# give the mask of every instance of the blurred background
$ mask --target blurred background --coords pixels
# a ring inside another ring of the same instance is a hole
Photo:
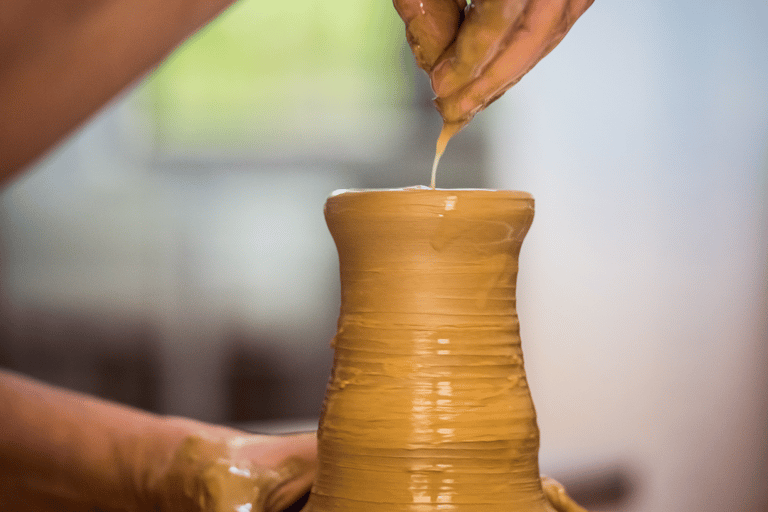
[[[385,0],[295,1],[284,5],[244,0],[188,42],[158,70],[115,101],[0,195],[0,365],[44,380],[153,411],[239,425],[267,433],[315,427],[332,358],[330,346],[339,305],[336,253],[321,216],[325,197],[335,188],[392,187],[427,184],[439,124],[426,77],[415,68],[394,8]],[[768,512],[768,31],[768,5],[763,0],[650,2],[597,2],[551,55],[451,142],[438,172],[438,186],[510,188],[531,191],[538,201],[536,219],[523,248],[518,298],[527,368],[542,431],[541,470],[565,480],[574,495],[595,510]]]

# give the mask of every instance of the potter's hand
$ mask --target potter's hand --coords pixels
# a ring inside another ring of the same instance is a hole
[[[265,436],[248,434],[185,420],[177,420],[193,426],[194,434],[185,437],[177,448],[167,468],[159,474],[156,484],[149,483],[148,502],[141,505],[142,510],[160,510],[164,512],[238,512],[245,510],[253,512],[277,512],[291,505],[310,489],[316,470],[316,437],[314,433],[285,436]],[[151,466],[156,462],[149,460],[147,464]],[[152,467],[144,469],[152,474]]]
[[[541,478],[543,491],[548,504],[557,512],[589,512],[574,502],[566,492],[564,487],[552,478],[542,475]]]
[[[435,102],[445,121],[451,123],[466,124],[474,115],[500,96],[515,83],[558,44],[581,14],[592,4],[593,0],[474,0],[468,7],[465,0],[394,0],[395,7],[406,24],[406,36],[419,66],[430,74],[433,89],[437,96]]]
[[[0,369],[0,510],[34,510],[40,512],[75,510],[186,512],[276,512],[293,503],[308,490],[314,477],[316,462],[316,437],[314,433],[289,436],[262,436],[186,419],[160,416],[49,385]]]

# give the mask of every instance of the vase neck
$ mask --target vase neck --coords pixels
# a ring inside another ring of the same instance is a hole
[[[526,194],[515,192],[413,189],[404,191],[360,192],[331,197],[326,206],[326,218],[339,252],[342,293],[342,316],[365,316],[368,321],[401,322],[435,327],[448,322],[471,326],[503,325],[515,320],[515,287],[520,247],[533,218],[533,199]]]

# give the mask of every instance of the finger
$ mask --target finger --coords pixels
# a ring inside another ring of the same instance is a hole
[[[557,512],[587,512],[587,510],[575,503],[571,497],[567,493],[565,489],[560,483],[549,477],[542,475],[541,478],[543,491],[548,502]]]
[[[440,56],[455,38],[462,20],[466,2],[462,0],[393,0],[394,6],[406,25],[406,38],[419,66],[428,73]]]
[[[495,100],[518,81],[559,43],[578,18],[591,4],[593,0],[532,0],[526,9],[521,23],[511,36],[509,43],[503,50],[486,68],[480,77],[470,82],[452,95],[436,99],[436,105],[446,121],[466,121]]]
[[[279,477],[279,483],[267,499],[264,510],[268,512],[277,512],[284,509],[296,501],[309,490],[314,480],[317,470],[317,440],[315,432],[281,437],[279,445],[282,456],[279,462],[273,466]]]
[[[316,458],[317,448],[317,439],[315,431],[297,434],[283,435],[256,435],[250,434],[238,437],[229,441],[235,454],[233,457],[268,467],[277,467],[284,461],[293,457],[312,459]]]
[[[503,47],[508,35],[518,25],[528,1],[524,0],[476,0],[468,10],[455,41],[436,65],[431,74],[433,88],[438,97],[448,96],[482,74],[485,68]]]
[[[317,472],[317,465],[314,460],[310,461],[305,459],[299,459],[297,458],[286,461],[276,470],[279,475],[280,482],[272,491],[267,498],[264,508],[264,512],[278,512],[285,509],[307,493],[311,487]]]

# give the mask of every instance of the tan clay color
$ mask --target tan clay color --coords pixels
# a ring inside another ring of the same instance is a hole
[[[436,173],[439,162],[446,148],[449,141],[464,125],[457,123],[444,123],[441,131],[436,143],[436,150],[432,169],[430,185],[432,189],[436,189]]]
[[[468,123],[474,115],[485,108],[516,83],[560,42],[583,12],[592,4],[594,0],[473,0],[469,3],[465,0],[393,0],[394,6],[405,23],[407,40],[419,66],[429,74],[436,97],[435,103],[446,124],[456,123],[460,127]]]
[[[431,187],[435,189],[435,175],[438,162],[450,138],[470,122],[473,117],[501,96],[507,90],[514,85],[560,42],[583,12],[592,4],[592,0],[463,0],[392,0],[395,8],[405,23],[406,37],[419,67],[428,73],[436,96],[434,102],[443,119],[443,126],[437,145],[432,171]]]
[[[339,253],[342,297],[338,331],[333,341],[335,357],[318,433],[319,471],[305,512],[377,512],[455,510],[466,512],[523,512],[580,511],[558,484],[548,481],[543,489],[538,466],[539,431],[523,365],[515,303],[515,287],[520,246],[534,216],[534,201],[527,193],[483,190],[440,190],[414,188],[384,191],[340,191],[329,197],[324,211]]]
[[[244,510],[263,511],[268,494],[273,491],[282,478],[279,472],[271,468],[255,467],[246,461],[236,463],[229,458],[230,449],[224,442],[197,436],[190,436],[184,440],[177,452],[161,484],[170,498],[164,505],[165,510],[219,512],[229,512]]]
[[[315,435],[261,436],[181,418],[162,417],[57,388],[6,372],[0,372],[0,452],[0,510],[47,512],[98,510],[113,512],[138,511],[174,512],[276,512],[284,509],[305,493],[315,475]]]

